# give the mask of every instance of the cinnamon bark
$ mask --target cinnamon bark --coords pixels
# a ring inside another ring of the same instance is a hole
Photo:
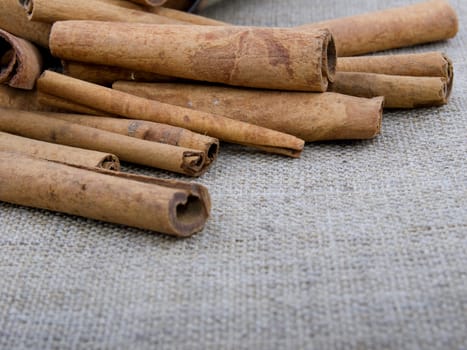
[[[36,93],[38,103],[45,108],[57,109],[56,111],[74,112],[75,113],[90,115],[109,116],[115,116],[115,115],[98,110],[91,107],[86,106],[75,103],[62,98],[51,95],[41,92]],[[32,109],[22,108],[28,110],[34,110]],[[55,110],[52,110],[53,113]]]
[[[66,21],[54,23],[50,39],[51,52],[56,56],[66,60],[74,60],[97,64],[104,64],[189,79],[222,83],[233,85],[284,90],[325,91],[334,74],[336,61],[334,42],[328,30],[319,30],[304,32],[291,29],[243,27],[185,26],[170,25],[162,26],[144,24],[116,23],[89,21]]]
[[[82,0],[78,1],[62,0],[21,0],[22,3],[30,20],[51,23],[63,20],[94,20],[118,22],[129,22],[159,24],[185,24],[182,22],[151,13],[121,7],[105,1],[97,0]]]
[[[41,72],[42,66],[42,58],[37,48],[29,42],[21,38],[15,36],[5,31],[0,29],[0,83],[5,83],[12,87],[28,90],[33,90],[35,83]]]
[[[156,14],[180,21],[197,25],[223,26],[228,26],[228,23],[216,20],[202,16],[182,11],[165,7],[154,7],[147,10]]]
[[[428,52],[426,53],[404,54],[371,56],[343,57],[338,59],[337,64],[337,70],[341,72],[362,72],[383,74],[392,75],[417,76],[426,77],[441,77],[452,81],[453,73],[453,67],[452,62],[446,55],[441,52]]]
[[[82,168],[25,156],[17,153],[0,152],[0,182],[2,186],[0,193],[0,200],[11,203],[50,210],[159,232],[182,237],[187,237],[202,230],[208,218],[210,210],[210,197],[207,189],[200,185],[160,179],[96,169]]]
[[[0,27],[8,32],[44,47],[48,47],[49,36],[51,28],[51,24],[29,21],[23,9],[17,0],[0,0]]]
[[[39,91],[66,99],[74,102],[110,113],[134,119],[152,121],[181,127],[225,141],[243,144],[254,147],[258,146],[271,152],[296,157],[300,155],[304,145],[303,141],[293,136],[221,116],[180,107],[150,100],[65,76],[51,71],[45,71],[38,81],[38,87]]]
[[[118,67],[114,67],[102,65],[98,65],[69,61],[62,61],[63,73],[69,76],[101,85],[110,86],[114,81],[120,80],[154,82],[161,81],[170,81],[175,79],[173,78],[153,73],[131,70]]]
[[[219,147],[219,142],[217,139],[204,135],[192,132],[186,129],[163,124],[139,120],[86,115],[55,113],[47,113],[46,116],[67,121],[73,123],[87,126],[145,140],[158,142],[203,151],[207,157],[207,161],[212,162],[217,158]]]
[[[60,109],[55,106],[41,104],[38,99],[38,95],[36,91],[31,91],[12,88],[8,86],[0,84],[0,107],[25,110],[32,111],[60,111]]]
[[[440,52],[430,52],[426,53],[406,54],[392,55],[372,56],[350,57],[339,58],[337,68],[339,72],[361,72],[394,75],[427,77],[439,77],[444,78],[447,82],[447,96],[449,96],[452,88],[454,77],[454,71],[452,61],[444,54]]]
[[[446,104],[450,93],[448,82],[444,78],[436,77],[422,77],[402,76],[367,73],[338,72],[334,83],[330,86],[330,90],[339,93],[362,97],[385,96],[385,108],[409,108],[438,106]]]
[[[60,162],[62,163],[80,166],[101,168],[118,171],[120,170],[120,164],[118,158],[114,155],[107,153],[83,149],[34,140],[29,138],[22,137],[3,132],[0,132],[0,152],[16,152],[33,157]]]
[[[381,126],[383,98],[370,99],[360,98],[333,93],[310,93],[270,91],[188,84],[135,83],[122,81],[114,83],[113,88],[143,97],[211,113],[225,115],[231,118],[266,127],[291,134],[310,142],[317,141],[347,139],[365,139],[372,138],[379,133]]]
[[[207,170],[205,159],[206,155],[202,151],[142,140],[72,123],[47,117],[37,113],[13,110],[0,109],[0,130],[10,133],[39,140],[115,154],[119,159],[135,163],[193,176],[199,176]]]
[[[338,56],[349,56],[409,46],[448,39],[454,37],[458,31],[458,18],[456,12],[446,0],[431,0],[412,5],[389,9],[358,15],[324,21],[298,27],[299,29],[307,31],[319,28],[328,28],[333,35],[336,42]]]

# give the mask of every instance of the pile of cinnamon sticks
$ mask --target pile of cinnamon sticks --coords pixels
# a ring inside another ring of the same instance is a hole
[[[126,174],[120,171],[121,160],[196,177],[202,175],[215,163],[221,140],[291,157],[299,157],[305,142],[350,139],[371,139],[380,133],[383,108],[408,108],[445,105],[451,92],[453,77],[452,61],[442,53],[346,57],[452,38],[458,31],[458,19],[452,7],[445,0],[431,0],[413,5],[291,28],[264,28],[235,26],[174,9],[189,5],[190,1],[124,0],[1,0],[0,5],[0,148],[0,200],[18,204],[48,209],[185,237],[201,231],[209,215],[211,206],[208,191],[203,185]]]

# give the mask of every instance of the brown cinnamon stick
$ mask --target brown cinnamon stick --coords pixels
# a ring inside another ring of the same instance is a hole
[[[0,84],[0,107],[33,111],[60,111],[60,109],[55,106],[41,104],[38,99],[37,91],[24,90],[12,88],[8,86]]]
[[[223,26],[228,26],[228,23],[216,20],[202,16],[187,12],[165,7],[154,7],[147,10],[156,14],[180,21],[197,25]]]
[[[23,9],[18,0],[0,0],[0,27],[8,32],[44,47],[48,47],[49,36],[51,27],[50,24],[32,21],[29,21]]]
[[[67,21],[54,23],[50,39],[50,46],[54,55],[66,60],[74,60],[97,64],[103,64],[156,73],[169,76],[244,86],[274,89],[311,91],[325,91],[329,81],[333,80],[336,60],[333,39],[327,30],[318,30],[305,33],[297,30],[272,28],[194,26],[156,25],[128,23],[116,23],[89,21]]]
[[[64,20],[94,20],[118,22],[130,22],[160,24],[183,24],[185,23],[152,13],[125,8],[113,4],[103,0],[82,0],[78,1],[60,0],[21,0],[22,3],[30,20],[49,23]]]
[[[200,185],[95,169],[82,168],[25,156],[15,153],[0,152],[0,182],[2,186],[0,193],[0,201],[61,212],[104,221],[160,232],[181,237],[186,237],[202,230],[208,218],[210,210],[210,199],[207,189]]]
[[[0,132],[0,152],[16,152],[33,157],[74,165],[89,167],[95,167],[118,171],[120,170],[120,164],[118,158],[112,154],[72,147],[45,142],[10,134],[4,132]]]
[[[110,113],[119,115],[134,119],[152,121],[181,127],[225,141],[243,144],[254,147],[258,146],[271,152],[296,157],[300,155],[304,145],[303,141],[293,136],[221,116],[193,110],[146,99],[69,77],[50,71],[45,71],[38,81],[38,90],[43,92]]]
[[[409,108],[438,106],[446,104],[450,93],[448,82],[444,78],[436,77],[419,77],[388,75],[369,73],[338,72],[334,83],[330,86],[330,90],[339,93],[362,97],[385,96],[385,108]]]
[[[52,110],[52,112],[59,111],[71,112],[88,115],[111,116],[116,116],[109,113],[103,112],[94,108],[78,104],[62,98],[47,94],[42,92],[38,92],[36,96],[39,104],[45,108],[54,108],[58,110]],[[28,110],[35,110],[33,109],[22,108]]]
[[[409,46],[448,39],[454,37],[458,31],[458,20],[456,12],[446,0],[430,0],[411,5],[358,15],[324,21],[298,27],[303,30],[314,30],[318,28],[328,28],[333,35],[336,42],[337,51],[339,56],[349,56]]]
[[[133,138],[106,131],[67,122],[47,117],[36,113],[21,111],[0,109],[0,130],[14,134],[39,140],[115,154],[119,158],[130,162],[145,165],[192,176],[199,176],[207,170],[204,152],[196,150]]]
[[[135,83],[122,81],[114,83],[113,88],[146,98],[212,113],[220,114],[235,119],[266,127],[291,134],[308,141],[315,141],[349,139],[365,139],[372,138],[379,133],[381,126],[383,98],[368,99],[360,98],[333,93],[308,93],[271,91],[188,84]]]
[[[5,31],[0,29],[0,83],[5,83],[12,87],[21,89],[32,90],[38,77],[40,75],[42,67],[42,58],[37,48],[29,42],[21,38],[15,36]]]
[[[362,72],[383,74],[392,75],[417,76],[426,77],[442,77],[448,80],[452,80],[453,74],[453,68],[452,61],[446,55],[441,52],[429,52],[425,53],[405,54],[370,56],[347,57],[338,58],[337,70],[341,72]]]
[[[207,161],[212,162],[217,158],[219,147],[219,142],[217,139],[204,135],[192,132],[186,129],[163,124],[139,120],[106,117],[86,115],[55,113],[47,113],[46,116],[67,121],[73,123],[87,126],[145,140],[158,142],[203,151],[207,157]]]
[[[63,73],[69,76],[101,85],[109,86],[114,82],[118,80],[153,82],[164,81],[171,81],[175,79],[173,78],[153,73],[131,70],[118,67],[114,67],[102,65],[98,65],[69,61],[62,61]]]

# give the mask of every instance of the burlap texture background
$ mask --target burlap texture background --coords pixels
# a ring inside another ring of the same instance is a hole
[[[55,213],[0,203],[0,348],[73,349],[368,349],[467,349],[467,100],[466,31],[463,25],[467,12],[467,1],[453,0],[461,21],[460,33],[455,40],[404,50],[409,53],[443,49],[455,63],[456,79],[450,103],[446,107],[386,112],[381,136],[371,141],[309,144],[299,160],[261,154],[238,146],[224,145],[218,163],[198,181],[209,187],[213,200],[212,217],[204,232],[190,239],[179,240],[148,232]],[[328,18],[407,4],[407,0],[334,0],[324,1],[302,0],[227,0],[205,11],[206,15],[239,24],[291,26]],[[126,166],[127,170],[154,175],[169,176],[151,169]]]

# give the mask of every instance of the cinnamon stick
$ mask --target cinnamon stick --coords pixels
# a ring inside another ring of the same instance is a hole
[[[174,80],[174,78],[168,77],[153,73],[137,71],[118,67],[114,67],[103,65],[98,65],[69,61],[62,61],[63,73],[69,76],[101,85],[109,86],[114,82],[118,80],[141,81],[149,82],[166,81]]]
[[[78,1],[62,0],[21,0],[22,3],[30,20],[35,21],[50,23],[63,20],[94,20],[118,22],[129,22],[159,24],[185,24],[179,21],[155,14],[147,12],[124,8],[102,0],[82,0]]]
[[[192,132],[186,129],[163,124],[139,120],[85,115],[58,113],[41,113],[49,117],[67,121],[73,123],[87,126],[145,140],[158,142],[202,151],[206,154],[208,162],[213,162],[217,157],[219,146],[219,142],[217,139],[204,135]]]
[[[336,57],[332,37],[327,30],[310,31],[306,33],[291,29],[239,27],[188,26],[98,22],[94,21],[66,21],[54,23],[50,39],[51,52],[56,56],[66,60],[74,60],[97,64],[103,64],[156,73],[169,76],[259,88],[312,91],[325,91],[329,81],[333,80]]]
[[[336,42],[338,56],[350,56],[426,43],[448,39],[454,37],[458,31],[458,18],[456,12],[446,0],[430,0],[411,5],[383,10],[359,15],[329,20],[297,27],[306,31],[318,28],[328,28],[333,35]]]
[[[82,168],[25,156],[17,153],[0,152],[0,182],[2,186],[0,193],[0,200],[11,203],[50,210],[159,232],[182,237],[187,237],[203,229],[210,212],[210,198],[207,189],[200,185],[95,169]]]
[[[15,36],[5,31],[0,29],[0,83],[5,83],[12,87],[21,89],[32,90],[38,77],[40,75],[42,67],[42,58],[37,48],[29,42],[21,38]]]
[[[444,54],[440,52],[428,52],[425,53],[389,55],[373,56],[347,57],[339,58],[337,68],[339,72],[361,72],[394,75],[429,77],[439,77],[444,78],[447,82],[447,96],[449,96],[452,88],[454,77],[454,71],[452,61]]]
[[[60,109],[55,106],[41,104],[38,99],[38,96],[36,91],[23,90],[14,88],[4,85],[0,84],[0,107],[25,110],[32,111],[60,111]]]
[[[330,86],[330,90],[339,93],[362,97],[385,96],[385,108],[409,108],[438,106],[446,104],[450,93],[448,82],[444,78],[436,77],[419,77],[388,75],[369,73],[338,72],[334,83]]]
[[[37,102],[45,108],[54,108],[58,110],[52,110],[52,112],[59,111],[71,112],[88,115],[111,116],[116,116],[110,113],[103,112],[94,108],[78,104],[59,97],[58,97],[41,92],[38,92],[36,96],[37,96]],[[31,110],[35,109],[21,108],[19,109]]]
[[[259,90],[188,84],[139,83],[122,81],[114,83],[112,88],[146,98],[216,114],[226,115],[231,118],[247,122],[291,134],[310,142],[317,141],[347,139],[365,139],[372,138],[379,133],[381,126],[383,98],[370,99],[360,98],[333,93],[308,93]]]
[[[207,170],[204,152],[196,150],[148,141],[120,135],[110,132],[47,117],[41,114],[23,111],[0,109],[0,130],[10,133],[39,140],[115,154],[122,160],[192,176],[199,176]]]
[[[107,153],[66,146],[31,139],[3,132],[0,132],[0,152],[16,152],[33,157],[74,165],[89,167],[95,167],[118,171],[120,170],[120,164],[118,158],[114,155]]]
[[[180,21],[197,25],[223,26],[228,26],[228,23],[216,20],[202,16],[170,8],[164,7],[153,7],[148,9],[148,11],[153,13]]]
[[[0,27],[8,32],[44,47],[48,47],[49,36],[51,28],[50,24],[32,21],[29,21],[22,7],[17,0],[0,0]]]
[[[243,144],[254,147],[259,146],[271,152],[296,157],[300,155],[304,145],[303,141],[293,136],[221,116],[180,107],[146,99],[69,77],[50,71],[45,71],[39,79],[37,85],[39,91],[66,99],[74,102],[110,113],[133,119],[152,121],[181,127],[225,141]]]

